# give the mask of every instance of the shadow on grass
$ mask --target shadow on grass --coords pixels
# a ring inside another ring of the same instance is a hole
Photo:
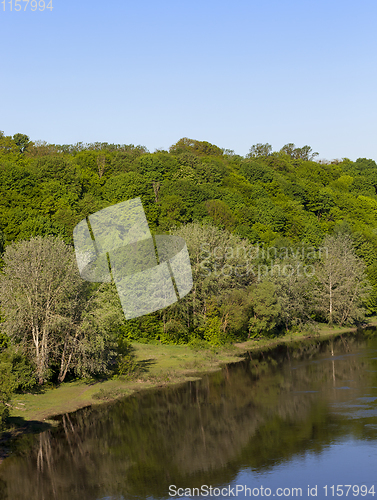
[[[151,359],[143,360],[142,360],[135,362],[135,371],[140,373],[144,373],[148,372],[151,366],[155,364],[156,364],[156,360],[152,358]]]
[[[14,451],[20,451],[19,449],[21,445],[19,438],[27,435],[38,434],[54,427],[50,423],[34,420],[26,420],[22,417],[9,417],[7,420],[7,427],[0,435],[0,462]]]
[[[7,427],[11,431],[6,431],[2,434],[12,434],[13,432],[30,433],[34,433],[34,432],[38,433],[47,430],[51,428],[50,424],[44,421],[32,420],[26,420],[22,417],[17,416],[15,417],[9,417],[7,420]]]
[[[46,383],[42,385],[37,384],[24,392],[23,391],[15,393],[15,397],[16,397],[21,394],[33,394],[31,395],[43,394],[50,389],[54,387],[56,387],[51,383]]]
[[[149,371],[150,367],[156,363],[155,359],[151,358],[151,359],[136,361],[135,360],[131,361],[129,373],[125,373],[120,376],[126,379],[131,380],[141,374]],[[89,387],[105,381],[111,380],[115,377],[117,377],[116,372],[108,376],[98,375],[86,380],[80,380]]]

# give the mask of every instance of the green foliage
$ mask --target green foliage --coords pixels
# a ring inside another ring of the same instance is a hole
[[[267,198],[258,199],[255,205],[256,213],[256,217],[258,221],[269,226],[273,231],[282,232],[287,222],[287,219],[282,209],[274,204],[273,201]]]
[[[320,263],[316,270],[315,281],[317,285],[316,304],[317,312],[331,324],[336,323],[341,325],[359,323],[364,320],[365,312],[363,305],[370,291],[370,286],[365,271],[366,267],[364,262],[356,255],[351,237],[346,233],[339,233],[333,236],[326,236],[323,245],[324,252]]]
[[[63,227],[54,222],[48,217],[39,215],[32,217],[28,217],[24,220],[23,220],[19,226],[19,231],[17,237],[18,240],[26,240],[38,236],[59,236],[63,238],[63,239],[67,239],[67,233]]]
[[[0,361],[0,431],[3,430],[9,415],[9,402],[11,399],[14,389],[13,384],[13,380],[11,376],[11,371],[12,367],[10,362],[5,363]]]
[[[289,143],[284,146],[283,147],[280,151],[290,156],[295,159],[307,160],[311,160],[315,157],[320,153],[314,152],[313,152],[311,147],[306,145],[301,148],[296,148],[294,143]]]
[[[149,314],[139,318],[131,319],[124,322],[119,331],[120,338],[130,341],[137,341],[143,343],[153,340],[158,340],[163,330],[163,327],[161,321],[156,314]]]
[[[261,336],[273,334],[274,330],[279,326],[280,320],[281,306],[278,301],[278,297],[276,291],[276,286],[272,283],[268,281],[263,282],[252,286],[250,290],[250,297],[252,305],[252,312],[249,321],[249,335],[251,338]]]
[[[11,348],[0,351],[0,431],[4,429],[9,415],[10,401],[15,392],[24,392],[33,388],[36,383],[35,372],[34,367],[21,352]]]
[[[163,185],[161,190],[162,202],[165,196],[172,195],[177,195],[181,197],[186,205],[189,211],[193,211],[194,207],[204,201],[206,197],[201,187],[197,186],[196,182],[185,179],[179,179],[175,181],[166,181]]]
[[[168,155],[163,153],[159,153],[155,154],[145,154],[139,157],[133,164],[133,169],[145,179],[149,185],[153,182],[163,181],[168,172],[173,172],[177,170],[178,164],[174,157]]]
[[[163,329],[159,332],[159,340],[164,344],[171,344],[176,345],[187,344],[190,337],[188,329],[182,321],[178,321],[174,318],[170,318],[164,325]]]
[[[214,346],[219,346],[224,345],[231,340],[227,335],[226,330],[226,326],[223,322],[219,315],[220,313],[218,307],[212,302],[207,303],[207,309],[204,324],[204,326],[199,329],[205,341]]]
[[[182,138],[175,144],[170,147],[169,151],[174,154],[179,154],[185,152],[191,152],[198,155],[219,156],[223,156],[223,150],[220,148],[206,141],[199,141],[186,138]]]
[[[27,149],[30,143],[30,140],[28,136],[24,134],[23,134],[18,133],[13,136],[13,140],[18,147],[20,153],[24,153]]]
[[[0,158],[5,157],[16,160],[16,153],[19,152],[19,148],[14,140],[11,136],[5,136],[3,132],[1,130],[0,132]]]
[[[8,347],[10,340],[8,336],[4,333],[0,331],[0,353],[5,349]]]
[[[117,353],[116,370],[116,374],[125,377],[130,377],[134,374],[137,369],[137,365],[134,354],[133,349],[129,341],[124,338],[120,337],[118,338]]]
[[[197,179],[201,183],[220,184],[226,174],[227,170],[225,165],[223,161],[218,158],[214,158],[204,158],[200,164],[196,165],[195,170],[197,175]]]
[[[213,221],[216,226],[225,229],[230,230],[234,227],[235,223],[235,218],[232,213],[228,206],[224,201],[218,200],[209,200],[205,202],[205,206],[207,210],[209,215]]]
[[[251,182],[259,181],[265,183],[271,182],[274,177],[274,173],[272,169],[264,164],[256,161],[244,161],[241,167],[240,172],[245,178]]]
[[[145,195],[152,196],[152,185],[148,185],[147,181],[141,174],[134,172],[129,172],[127,173],[119,174],[110,178],[104,186],[102,191],[104,199],[111,203],[115,203],[128,200],[129,199]]]
[[[62,382],[68,374],[84,376],[100,373],[109,373],[112,361],[116,353],[116,333],[123,320],[123,314],[114,285],[103,284],[99,286],[82,280],[79,275],[75,258],[72,249],[57,238],[49,237],[39,237],[26,241],[22,241],[8,246],[4,255],[4,268],[0,283],[0,297],[4,320],[0,325],[3,332],[7,334],[13,345],[17,346],[35,367],[35,372],[40,384],[52,379]]]
[[[9,376],[12,382],[12,391],[17,393],[26,392],[32,389],[36,386],[37,382],[35,374],[35,367],[21,351],[13,348],[15,347],[9,347],[9,348],[0,353],[0,363],[6,365],[9,369]]]
[[[104,175],[107,176],[111,159],[111,158],[108,152],[88,150],[79,152],[75,156],[75,161],[79,166],[81,170],[87,170],[94,174],[98,175],[98,178],[101,179]]]
[[[161,204],[160,215],[160,227],[168,229],[178,223],[186,222],[188,220],[188,216],[187,207],[183,200],[181,196],[172,194],[164,196],[163,200]]]
[[[0,256],[4,251],[5,243],[5,239],[4,235],[1,230],[0,233]]]
[[[261,157],[266,157],[270,155],[272,151],[272,147],[270,144],[266,143],[266,144],[259,143],[257,144],[256,144],[251,147],[247,156],[248,158]]]
[[[71,244],[74,225],[91,214],[116,203],[140,196],[151,228],[155,232],[171,231],[184,237],[189,247],[194,275],[194,289],[187,297],[163,311],[123,323],[114,319],[116,326],[109,327],[110,319],[120,314],[114,301],[108,311],[99,304],[108,291],[94,287],[86,290],[81,308],[88,297],[97,296],[96,311],[83,313],[79,354],[66,376],[75,376],[91,370],[108,370],[117,357],[118,339],[180,344],[198,338],[205,342],[203,331],[213,344],[222,338],[243,340],[248,335],[273,334],[307,323],[310,315],[322,320],[328,318],[323,309],[309,300],[310,293],[303,297],[296,292],[301,286],[311,291],[313,300],[314,284],[283,276],[260,280],[251,272],[244,276],[222,274],[223,270],[247,264],[235,256],[214,257],[213,249],[249,245],[276,247],[282,240],[287,248],[297,248],[303,244],[320,248],[326,236],[344,231],[354,240],[354,252],[366,265],[365,271],[371,285],[368,297],[363,298],[361,309],[370,313],[377,313],[377,163],[371,159],[361,158],[353,162],[348,159],[316,162],[311,146],[297,147],[290,142],[274,153],[270,144],[254,144],[245,158],[208,142],[182,138],[167,151],[149,152],[141,146],[102,143],[63,145],[31,142],[26,134],[16,134],[12,137],[0,133],[0,254],[13,242],[41,236],[46,237],[56,236]],[[59,356],[56,351],[50,358],[50,377],[57,377]],[[277,259],[251,260],[248,266],[278,264]],[[212,318],[206,313],[212,297],[216,297],[217,312]],[[0,336],[0,352],[13,343],[8,337]],[[102,322],[100,310],[108,320]],[[341,321],[340,317],[334,316],[333,321]],[[289,262],[283,259],[279,265]]]

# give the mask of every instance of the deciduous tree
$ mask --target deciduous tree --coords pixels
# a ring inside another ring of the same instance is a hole
[[[34,362],[39,383],[43,383],[50,378],[54,369],[59,382],[63,381],[68,371],[72,369],[79,375],[98,372],[106,372],[109,363],[115,354],[111,341],[111,328],[122,320],[123,314],[119,304],[111,293],[111,285],[103,285],[93,293],[93,284],[83,281],[80,277],[72,248],[57,237],[34,238],[9,245],[4,254],[4,268],[0,283],[0,297],[5,321],[0,325],[13,343],[22,346],[24,353]],[[103,296],[107,288],[108,294]]]
[[[336,323],[341,325],[347,322],[357,322],[362,320],[364,316],[364,311],[362,307],[362,303],[370,289],[365,272],[366,267],[363,261],[355,254],[351,237],[347,234],[340,233],[334,236],[326,236],[322,246],[322,258],[321,263],[317,266],[315,276],[317,284],[316,295],[316,304],[318,312],[331,324]]]
[[[249,158],[262,157],[266,157],[270,155],[272,151],[272,147],[269,143],[263,144],[261,143],[257,143],[251,147],[247,156]]]

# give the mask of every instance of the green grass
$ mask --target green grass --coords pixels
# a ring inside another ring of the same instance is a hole
[[[321,338],[353,330],[348,327],[335,327],[331,328],[327,325],[321,325],[316,334],[304,334],[300,332],[291,332],[284,336],[271,339],[251,340],[228,347],[212,349],[193,349],[186,345],[173,346],[175,345],[133,343],[134,350],[138,364],[138,370],[134,379],[121,378],[99,381],[94,380],[63,383],[58,388],[48,388],[43,393],[18,395],[12,400],[11,418],[10,422],[15,428],[26,422],[43,422],[54,416],[74,411],[85,406],[97,404],[129,395],[143,389],[178,383],[197,378],[203,373],[220,369],[226,363],[239,361],[244,353],[251,350],[267,348],[282,342],[289,342],[315,336]],[[377,318],[371,318],[370,325],[377,325]]]
[[[56,388],[49,388],[41,393],[16,395],[12,401],[11,417],[11,423],[21,419],[25,421],[44,421],[54,416],[74,411],[80,408],[129,395],[144,388],[149,388],[174,383],[179,383],[199,377],[201,373],[219,369],[222,364],[240,360],[241,351],[234,347],[221,349],[216,353],[212,350],[194,350],[187,346],[174,346],[159,344],[145,344],[133,343],[138,364],[138,369],[135,377],[131,380],[123,377],[110,380],[96,381],[77,381],[64,383]]]

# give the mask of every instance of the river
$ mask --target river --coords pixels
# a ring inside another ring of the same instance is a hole
[[[38,435],[30,435],[18,440],[16,451],[0,465],[0,500],[102,500],[192,498],[248,498],[271,496],[287,498],[326,498],[340,496],[373,498],[377,491],[377,333],[371,329],[361,333],[349,334],[321,342],[315,338],[295,344],[279,346],[266,352],[249,354],[244,361],[224,367],[222,371],[206,375],[201,380],[171,387],[143,392],[113,403],[84,409],[59,418],[59,426]]]

